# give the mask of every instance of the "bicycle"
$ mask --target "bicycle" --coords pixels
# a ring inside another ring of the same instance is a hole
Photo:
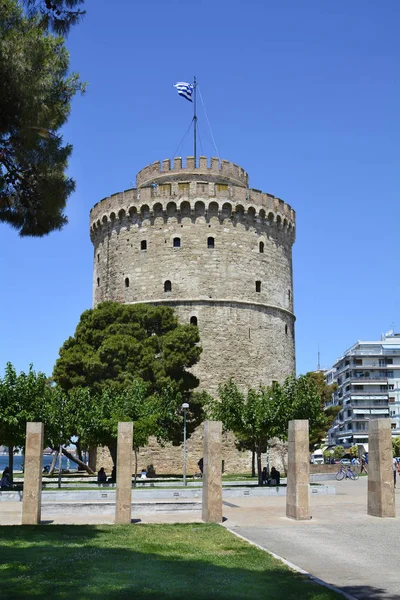
[[[336,480],[340,481],[344,479],[344,478],[352,480],[356,480],[359,478],[359,474],[349,466],[346,468],[342,465],[336,475]]]

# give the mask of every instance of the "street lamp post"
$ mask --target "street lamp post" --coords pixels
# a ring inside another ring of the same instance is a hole
[[[183,403],[181,408],[182,408],[184,416],[184,455],[183,476],[183,480],[184,486],[187,486],[186,475],[186,414],[189,407],[189,403]]]

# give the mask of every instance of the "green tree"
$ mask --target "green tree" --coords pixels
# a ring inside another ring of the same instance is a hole
[[[7,363],[4,376],[0,378],[0,443],[8,446],[9,456],[9,466],[12,479],[14,449],[25,445],[26,425],[27,421],[41,420],[43,402],[48,390],[48,382],[46,376],[42,373],[36,373],[31,364],[28,373],[22,372],[18,374],[11,363]]]
[[[257,389],[251,389],[245,394],[240,391],[232,379],[219,387],[218,393],[220,401],[216,402],[209,398],[207,405],[207,412],[211,418],[222,421],[225,430],[231,430],[236,436],[240,442],[254,448],[256,453],[259,484],[262,484],[261,456],[266,450],[270,439],[276,437],[287,439],[288,422],[293,419],[309,419],[311,425],[315,424],[321,417],[321,401],[316,388],[312,380],[305,376],[301,376],[297,379],[293,376],[287,377],[282,385],[276,384],[270,387],[261,387]]]
[[[198,361],[200,352],[198,327],[191,325],[180,325],[171,308],[148,305],[127,305],[111,302],[105,302],[83,313],[74,335],[67,340],[62,347],[53,372],[54,380],[66,391],[81,387],[87,387],[95,394],[107,389],[122,391],[130,387],[135,381],[146,382],[149,396],[156,391],[161,394],[165,387],[170,386],[185,399],[198,384],[198,380],[188,369]]]
[[[315,371],[306,373],[306,377],[312,381],[316,387],[321,400],[321,404],[320,408],[321,412],[320,418],[312,426],[310,423],[310,449],[320,446],[323,441],[327,436],[328,431],[334,422],[336,416],[340,410],[341,406],[330,406],[325,408],[326,404],[330,401],[333,394],[337,387],[336,383],[329,385],[326,384],[324,373],[320,371]]]
[[[0,16],[0,77],[2,88],[0,103],[0,222],[5,222],[18,230],[21,236],[42,236],[63,227],[67,221],[64,211],[67,199],[74,189],[74,181],[65,174],[72,147],[68,144],[64,144],[59,131],[69,116],[71,100],[78,90],[84,90],[77,74],[69,74],[69,56],[62,38],[53,36],[43,28],[43,16],[26,16],[16,0],[2,0]]]
[[[399,457],[400,455],[400,436],[398,436],[393,438],[392,439],[393,453],[393,457]]]
[[[334,449],[334,457],[338,459],[340,459],[344,456],[345,452],[344,447],[340,445],[337,445]]]
[[[41,26],[45,29],[50,29],[60,35],[66,35],[72,26],[78,23],[85,14],[85,11],[79,8],[84,2],[84,0],[22,0],[27,8],[29,17],[39,17]]]

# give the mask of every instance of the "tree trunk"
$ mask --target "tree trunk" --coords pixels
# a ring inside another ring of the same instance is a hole
[[[134,476],[134,487],[136,487],[137,477],[137,473],[138,457],[137,448],[134,448],[135,464],[134,469],[135,467]]]
[[[258,481],[258,485],[261,486],[262,486],[262,468],[261,455],[261,451],[257,450],[257,467]]]
[[[12,445],[8,446],[9,469],[10,473],[10,483],[13,484],[13,479],[14,453],[14,447],[15,446]]]
[[[256,476],[255,461],[255,451],[253,446],[252,453],[252,472],[251,476],[254,477]]]
[[[51,464],[49,471],[49,475],[53,475],[56,465],[59,452],[57,451],[55,452],[54,452]]]
[[[108,446],[113,463],[116,468],[117,464],[117,444],[116,442],[113,444],[109,444]]]
[[[81,462],[83,462],[82,452],[79,439],[73,444],[76,446],[76,452],[78,457]]]
[[[62,448],[62,453],[68,458],[77,464],[90,475],[95,475],[95,472],[87,465],[76,457],[74,456],[64,448]]]

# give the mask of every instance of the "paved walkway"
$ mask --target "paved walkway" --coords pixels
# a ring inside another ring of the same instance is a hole
[[[233,497],[224,502],[224,526],[282,557],[314,576],[338,588],[360,600],[400,600],[400,563],[398,550],[400,539],[400,489],[396,489],[397,519],[381,519],[367,516],[367,477],[362,477],[357,482],[346,480],[340,483],[334,480],[324,483],[336,485],[337,494],[333,496],[311,495],[311,509],[312,519],[308,521],[296,521],[286,518],[286,497]],[[201,522],[201,510],[175,511],[166,511],[133,515],[133,519],[145,523]],[[45,505],[41,514],[44,522],[58,524],[113,523],[113,514],[68,514],[65,509],[60,515],[46,515]],[[22,503],[1,502],[0,507],[0,525],[20,524]]]
[[[258,499],[241,499],[238,508],[226,507],[223,514],[227,517],[225,526],[294,564],[316,577],[359,599],[400,600],[400,565],[398,548],[400,539],[400,490],[396,489],[397,519],[381,519],[367,516],[367,477],[355,481],[336,482],[337,496],[311,496],[311,507],[312,521],[295,521],[285,517],[285,498],[268,498],[263,507]]]

